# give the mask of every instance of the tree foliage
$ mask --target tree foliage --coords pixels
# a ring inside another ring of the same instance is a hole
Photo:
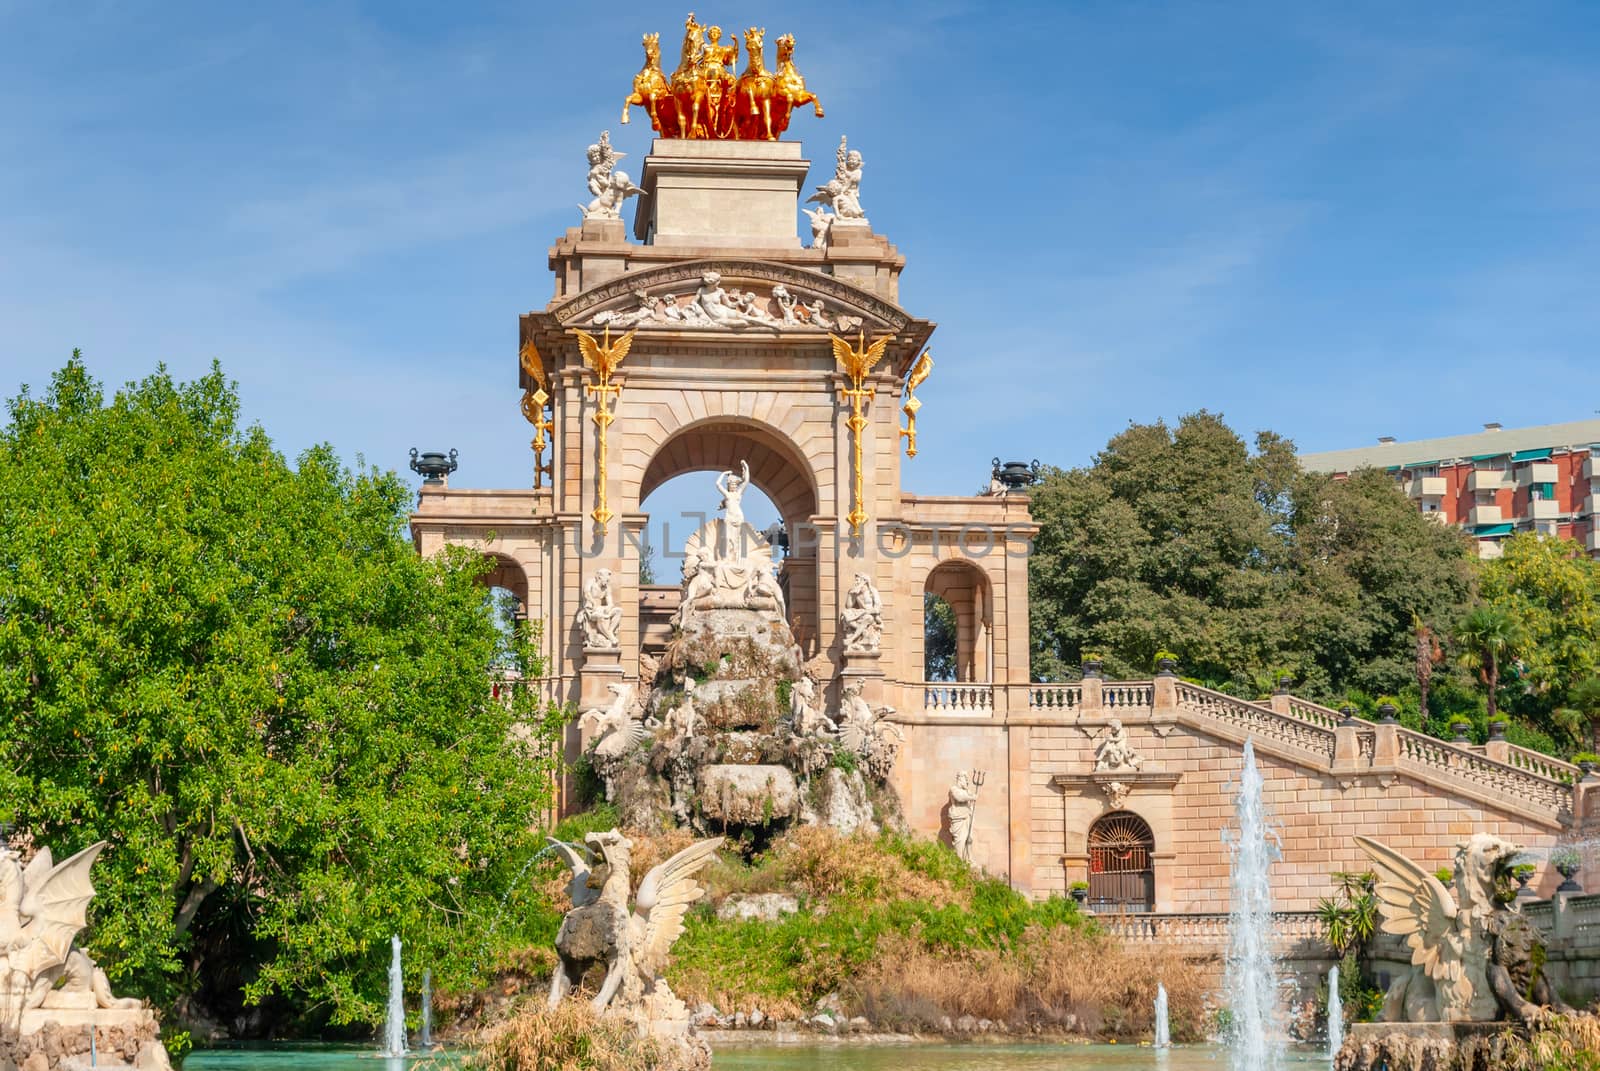
[[[1174,650],[1185,674],[1245,694],[1269,690],[1275,674],[1287,671],[1299,679],[1298,690],[1333,700],[1352,688],[1370,693],[1397,692],[1415,678],[1416,624],[1448,622],[1472,594],[1473,568],[1463,534],[1426,521],[1383,472],[1361,471],[1341,480],[1302,471],[1290,442],[1269,432],[1259,433],[1252,449],[1218,417],[1201,410],[1176,424],[1129,425],[1084,469],[1050,469],[1033,494],[1032,511],[1041,528],[1030,564],[1030,596],[1035,675],[1048,680],[1066,676],[1088,650],[1103,655],[1109,675],[1145,675],[1158,649]]]
[[[108,401],[76,353],[43,395],[12,398],[0,448],[0,716],[0,816],[62,856],[104,837],[89,943],[124,990],[170,1002],[193,994],[202,976],[299,1006],[335,1022],[379,1020],[389,935],[396,932],[445,985],[471,977],[497,930],[496,910],[531,848],[529,826],[549,793],[554,713],[536,716],[527,697],[508,705],[491,699],[485,675],[505,645],[478,581],[487,563],[466,550],[425,561],[403,537],[409,491],[393,473],[346,471],[328,447],[314,448],[290,465],[259,427],[241,428],[237,392],[217,368],[193,383],[177,384],[163,369]],[[523,672],[539,672],[524,637],[512,641]]]
[[[1600,676],[1600,563],[1589,558],[1577,542],[1521,532],[1504,542],[1501,557],[1483,563],[1481,589],[1485,609],[1503,620],[1517,642],[1512,646],[1509,673],[1504,665],[1490,700],[1504,704],[1518,716],[1574,743],[1583,737],[1600,704],[1585,682]],[[1460,639],[1477,651],[1473,630],[1464,624]]]
[[[958,632],[955,614],[947,600],[931,592],[924,592],[924,679],[928,681],[954,681],[957,674]]]

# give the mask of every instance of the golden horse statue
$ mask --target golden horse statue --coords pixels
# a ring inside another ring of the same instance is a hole
[[[735,85],[733,110],[737,138],[743,140],[776,140],[776,135],[772,125],[771,104],[776,88],[776,76],[764,66],[764,28],[749,28],[744,35],[748,64]]]
[[[620,122],[628,124],[630,106],[637,105],[647,108],[653,129],[659,136],[672,137],[678,134],[679,126],[675,99],[672,94],[670,85],[660,66],[659,32],[642,35],[646,59],[644,66],[634,78],[632,93],[625,99]]]
[[[794,37],[787,34],[777,40],[777,70],[764,67],[764,29],[751,28],[743,34],[749,61],[746,70],[735,78],[738,50],[737,34],[724,46],[721,27],[700,25],[692,12],[687,16],[678,66],[669,78],[661,73],[659,34],[644,35],[646,63],[634,80],[633,92],[624,100],[624,123],[629,107],[637,105],[649,110],[653,129],[662,137],[722,140],[776,140],[786,130],[794,109],[811,103],[820,118],[824,109],[793,64]]]
[[[774,103],[773,134],[778,136],[787,128],[794,110],[812,104],[816,118],[824,117],[823,107],[815,95],[807,90],[805,80],[792,61],[795,43],[792,35],[786,34],[777,39],[777,69]]]

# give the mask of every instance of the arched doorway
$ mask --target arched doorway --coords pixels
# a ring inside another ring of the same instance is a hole
[[[806,657],[817,654],[821,632],[818,621],[817,546],[814,533],[807,538],[808,525],[819,511],[819,493],[815,476],[803,452],[785,434],[760,421],[737,418],[711,418],[679,429],[654,449],[640,476],[636,494],[641,506],[655,491],[685,474],[738,471],[741,461],[749,466],[751,484],[774,510],[785,532],[787,546],[774,555],[781,563],[777,579],[786,596],[789,623]],[[641,642],[644,649],[661,644],[666,621],[676,606],[678,574],[664,560],[653,585],[641,588]],[[683,523],[683,518],[661,518],[684,530],[668,532],[651,518],[649,533],[651,544],[670,549],[695,525]],[[714,516],[718,501],[709,479],[692,500],[693,509]],[[753,521],[766,514],[753,503],[746,519]]]
[[[1153,854],[1154,838],[1149,825],[1135,813],[1118,811],[1104,815],[1091,826],[1088,835],[1089,870],[1089,905],[1099,912],[1145,912],[1153,910],[1155,893]]]
[[[970,562],[957,559],[941,563],[929,572],[924,587],[924,673],[927,680],[940,679],[961,682],[987,682],[991,680],[990,633],[992,603],[988,578],[981,569]]]

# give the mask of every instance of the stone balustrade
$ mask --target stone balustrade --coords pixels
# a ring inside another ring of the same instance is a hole
[[[1402,769],[1418,769],[1427,774],[1469,784],[1506,795],[1558,815],[1571,814],[1573,799],[1572,785],[1537,772],[1481,755],[1469,748],[1442,741],[1411,730],[1396,727],[1398,766]]]
[[[1230,917],[1229,913],[1130,913],[1096,914],[1096,922],[1109,933],[1125,941],[1179,943],[1185,945],[1227,944]],[[1322,932],[1319,917],[1315,911],[1275,912],[1272,916],[1272,941],[1279,944],[1293,944],[1308,940],[1321,940]]]
[[[1115,710],[1138,709],[1151,709],[1154,705],[1154,687],[1152,682],[1107,682],[1102,685],[1101,691],[1103,707]]]
[[[924,710],[930,714],[982,716],[992,715],[994,708],[994,687],[989,684],[967,683],[943,683],[929,682],[924,684]]]
[[[1198,686],[1180,682],[1177,686],[1177,700],[1179,705],[1224,722],[1253,736],[1267,737],[1331,762],[1334,756],[1336,734],[1333,727],[1276,712],[1270,708]]]
[[[1030,710],[1040,710],[1044,711],[1065,710],[1082,707],[1082,685],[1074,684],[1031,684],[1028,690],[1028,705]]]
[[[1523,747],[1507,744],[1506,749],[1506,756],[1504,760],[1507,764],[1554,781],[1575,781],[1582,775],[1575,765]]]

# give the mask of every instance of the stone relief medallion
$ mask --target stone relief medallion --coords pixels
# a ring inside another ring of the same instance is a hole
[[[1121,781],[1110,781],[1102,784],[1102,789],[1105,794],[1109,810],[1121,810],[1124,806],[1131,789],[1130,785]]]

